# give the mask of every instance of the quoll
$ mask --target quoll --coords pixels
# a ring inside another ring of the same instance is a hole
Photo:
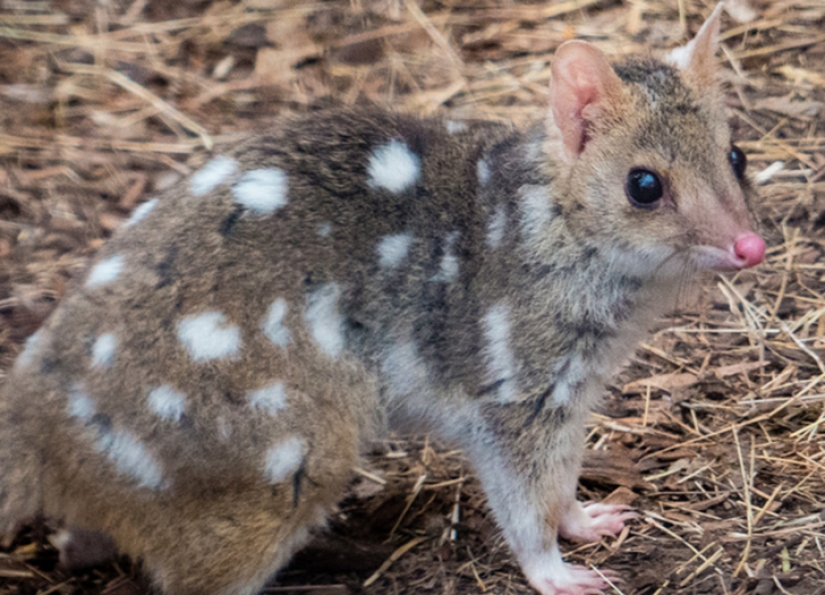
[[[557,537],[591,540],[618,533],[633,513],[620,505],[580,504],[575,497],[587,418],[608,380],[657,316],[671,306],[683,279],[697,270],[740,270],[762,262],[766,245],[754,231],[744,154],[732,143],[716,72],[719,8],[690,43],[661,59],[638,57],[612,65],[597,48],[580,40],[567,42],[555,53],[547,113],[528,131],[493,123],[448,123],[371,109],[341,109],[290,118],[210,161],[188,180],[138,207],[19,357],[0,395],[0,531],[7,535],[36,514],[64,520],[67,530],[56,539],[66,564],[91,563],[113,545],[139,561],[158,586],[168,594],[254,594],[335,507],[363,447],[386,427],[424,429],[460,446],[475,466],[496,519],[530,583],[543,595],[599,594],[608,585],[597,571],[564,563]]]

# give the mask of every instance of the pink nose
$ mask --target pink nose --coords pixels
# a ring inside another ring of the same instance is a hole
[[[741,268],[748,268],[756,265],[760,263],[764,260],[766,247],[765,243],[761,237],[754,233],[750,232],[738,237],[734,244],[734,250],[736,257],[742,261]]]

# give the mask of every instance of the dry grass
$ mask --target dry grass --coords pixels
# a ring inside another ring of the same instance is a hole
[[[373,0],[212,2],[208,0],[5,0],[0,3],[0,369],[7,368],[21,343],[53,308],[73,274],[139,201],[173,183],[203,162],[205,149],[216,149],[263,125],[283,109],[303,110],[310,104],[375,102],[422,113],[447,110],[455,115],[526,121],[542,107],[552,51],[569,37],[587,38],[614,55],[678,45],[710,11],[712,3],[692,0],[560,1],[535,4],[504,0]],[[821,0],[752,1],[728,0],[735,18],[726,17],[724,53],[732,122],[763,190],[759,210],[770,247],[767,262],[755,272],[713,280],[701,303],[665,320],[610,391],[603,413],[593,418],[581,496],[632,502],[642,514],[617,540],[566,548],[572,561],[617,569],[626,581],[617,587],[625,594],[825,594],[825,305],[825,125],[825,3]],[[398,439],[367,459],[327,536],[320,536],[268,590],[273,593],[530,593],[488,515],[477,480],[458,452],[435,449],[426,441]],[[24,531],[9,553],[0,553],[0,593],[140,593],[148,587],[126,561],[75,576],[60,570],[41,526]]]

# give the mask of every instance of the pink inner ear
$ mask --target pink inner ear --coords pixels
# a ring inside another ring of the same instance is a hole
[[[583,112],[586,107],[597,100],[598,92],[594,85],[583,84],[579,86],[573,86],[563,89],[565,93],[559,93],[553,105],[554,117],[558,126],[562,133],[565,146],[568,152],[578,155],[583,151],[586,140],[586,123]]]
[[[599,90],[596,84],[588,77],[582,77],[581,81],[576,82],[580,85],[574,90],[577,96],[577,100],[580,107],[580,113],[589,105],[597,102],[599,98]]]
[[[553,73],[553,80],[551,88],[550,103],[556,125],[561,133],[567,157],[572,161],[583,151],[588,140],[587,135],[588,120],[598,116],[598,111],[587,108],[606,104],[616,95],[621,83],[603,54],[595,47],[587,43],[579,41],[571,41],[562,45],[557,52],[552,65]]]

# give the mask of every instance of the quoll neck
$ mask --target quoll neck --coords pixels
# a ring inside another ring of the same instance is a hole
[[[493,287],[485,297],[487,303],[503,304],[508,312],[512,339],[527,390],[546,381],[546,370],[561,370],[569,361],[605,374],[612,372],[618,361],[629,356],[638,341],[654,320],[672,305],[676,283],[624,266],[626,260],[615,256],[621,248],[608,238],[601,239],[581,232],[569,218],[570,198],[558,195],[565,190],[555,177],[559,172],[541,148],[545,140],[540,131],[533,130],[521,143],[508,145],[497,154],[495,147],[485,158],[491,162],[491,188],[487,197],[490,212],[507,207],[514,226],[502,242],[504,250],[490,250],[480,285]]]

